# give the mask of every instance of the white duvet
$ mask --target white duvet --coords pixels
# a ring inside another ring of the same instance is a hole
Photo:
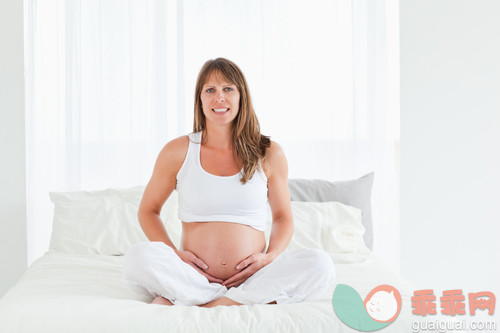
[[[219,307],[209,309],[196,307],[151,305],[149,298],[135,293],[125,286],[121,279],[122,256],[66,254],[50,251],[33,264],[18,283],[0,301],[0,333],[41,332],[85,332],[244,332],[359,332],[347,326],[338,319],[332,307],[333,284],[323,298],[318,300],[286,305],[266,305]],[[337,273],[336,283],[347,284],[357,290],[363,298],[375,287],[381,284],[390,284],[400,291],[402,298],[402,308],[398,318],[380,332],[411,332],[412,317],[410,298],[414,290],[406,281],[370,254],[340,254],[333,256]]]
[[[143,189],[138,187],[124,190],[109,190],[93,192],[74,192],[50,194],[55,205],[54,222],[50,251],[33,263],[21,279],[0,301],[0,333],[27,333],[46,332],[50,333],[147,332],[360,332],[345,325],[334,312],[332,298],[336,284],[346,284],[355,289],[363,299],[377,286],[387,283],[398,289],[402,297],[402,308],[396,320],[379,332],[410,332],[415,317],[411,312],[412,287],[402,278],[374,257],[364,243],[361,210],[338,202],[292,202],[295,230],[288,248],[319,248],[330,254],[335,264],[336,279],[321,299],[285,305],[264,305],[205,308],[182,306],[150,305],[151,299],[135,293],[121,281],[123,254],[130,245],[146,240],[137,222],[136,212]],[[169,235],[178,247],[181,234],[181,223],[178,219],[176,195],[171,195],[162,211],[162,218]],[[266,236],[268,240],[271,224],[271,215],[269,210]]]

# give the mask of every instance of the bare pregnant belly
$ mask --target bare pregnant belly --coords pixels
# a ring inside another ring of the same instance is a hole
[[[214,277],[225,280],[240,271],[236,267],[238,263],[255,253],[263,252],[266,244],[264,233],[245,225],[235,223],[221,222],[195,222],[193,223],[183,223],[182,245],[182,249],[193,253],[208,265],[207,273]]]

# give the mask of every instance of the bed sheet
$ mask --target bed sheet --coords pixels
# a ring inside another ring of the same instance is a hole
[[[332,297],[336,284],[346,284],[356,289],[363,298],[375,287],[381,284],[390,284],[400,291],[403,305],[398,318],[380,332],[411,332],[411,304],[412,286],[398,274],[390,269],[372,254],[355,254],[332,255],[337,273],[336,281],[322,299],[286,305],[266,305],[219,307],[209,309],[196,307],[151,305],[149,298],[135,293],[121,281],[122,256],[90,255],[72,255],[51,251],[34,262],[19,281],[0,301],[0,332],[18,333],[25,332],[76,332],[218,332],[358,332],[340,321],[333,310]]]

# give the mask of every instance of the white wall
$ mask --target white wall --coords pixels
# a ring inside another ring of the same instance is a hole
[[[0,154],[1,158],[0,171],[0,297],[17,281],[24,271],[27,263],[26,240],[26,194],[25,171],[25,130],[23,48],[23,1],[17,0],[1,0],[0,5]]]
[[[401,272],[416,288],[451,289],[463,289],[464,295],[469,292],[491,291],[500,296],[499,282],[500,276],[500,139],[500,0],[400,0],[401,124]]]

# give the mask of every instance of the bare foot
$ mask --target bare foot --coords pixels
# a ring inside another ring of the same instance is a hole
[[[244,305],[241,303],[239,303],[229,298],[225,297],[222,297],[220,298],[205,304],[199,305],[200,307],[204,307],[209,308],[221,305],[227,306],[236,305]]]
[[[173,305],[173,303],[167,299],[166,299],[163,297],[159,296],[155,298],[151,303],[152,304],[169,305]]]

